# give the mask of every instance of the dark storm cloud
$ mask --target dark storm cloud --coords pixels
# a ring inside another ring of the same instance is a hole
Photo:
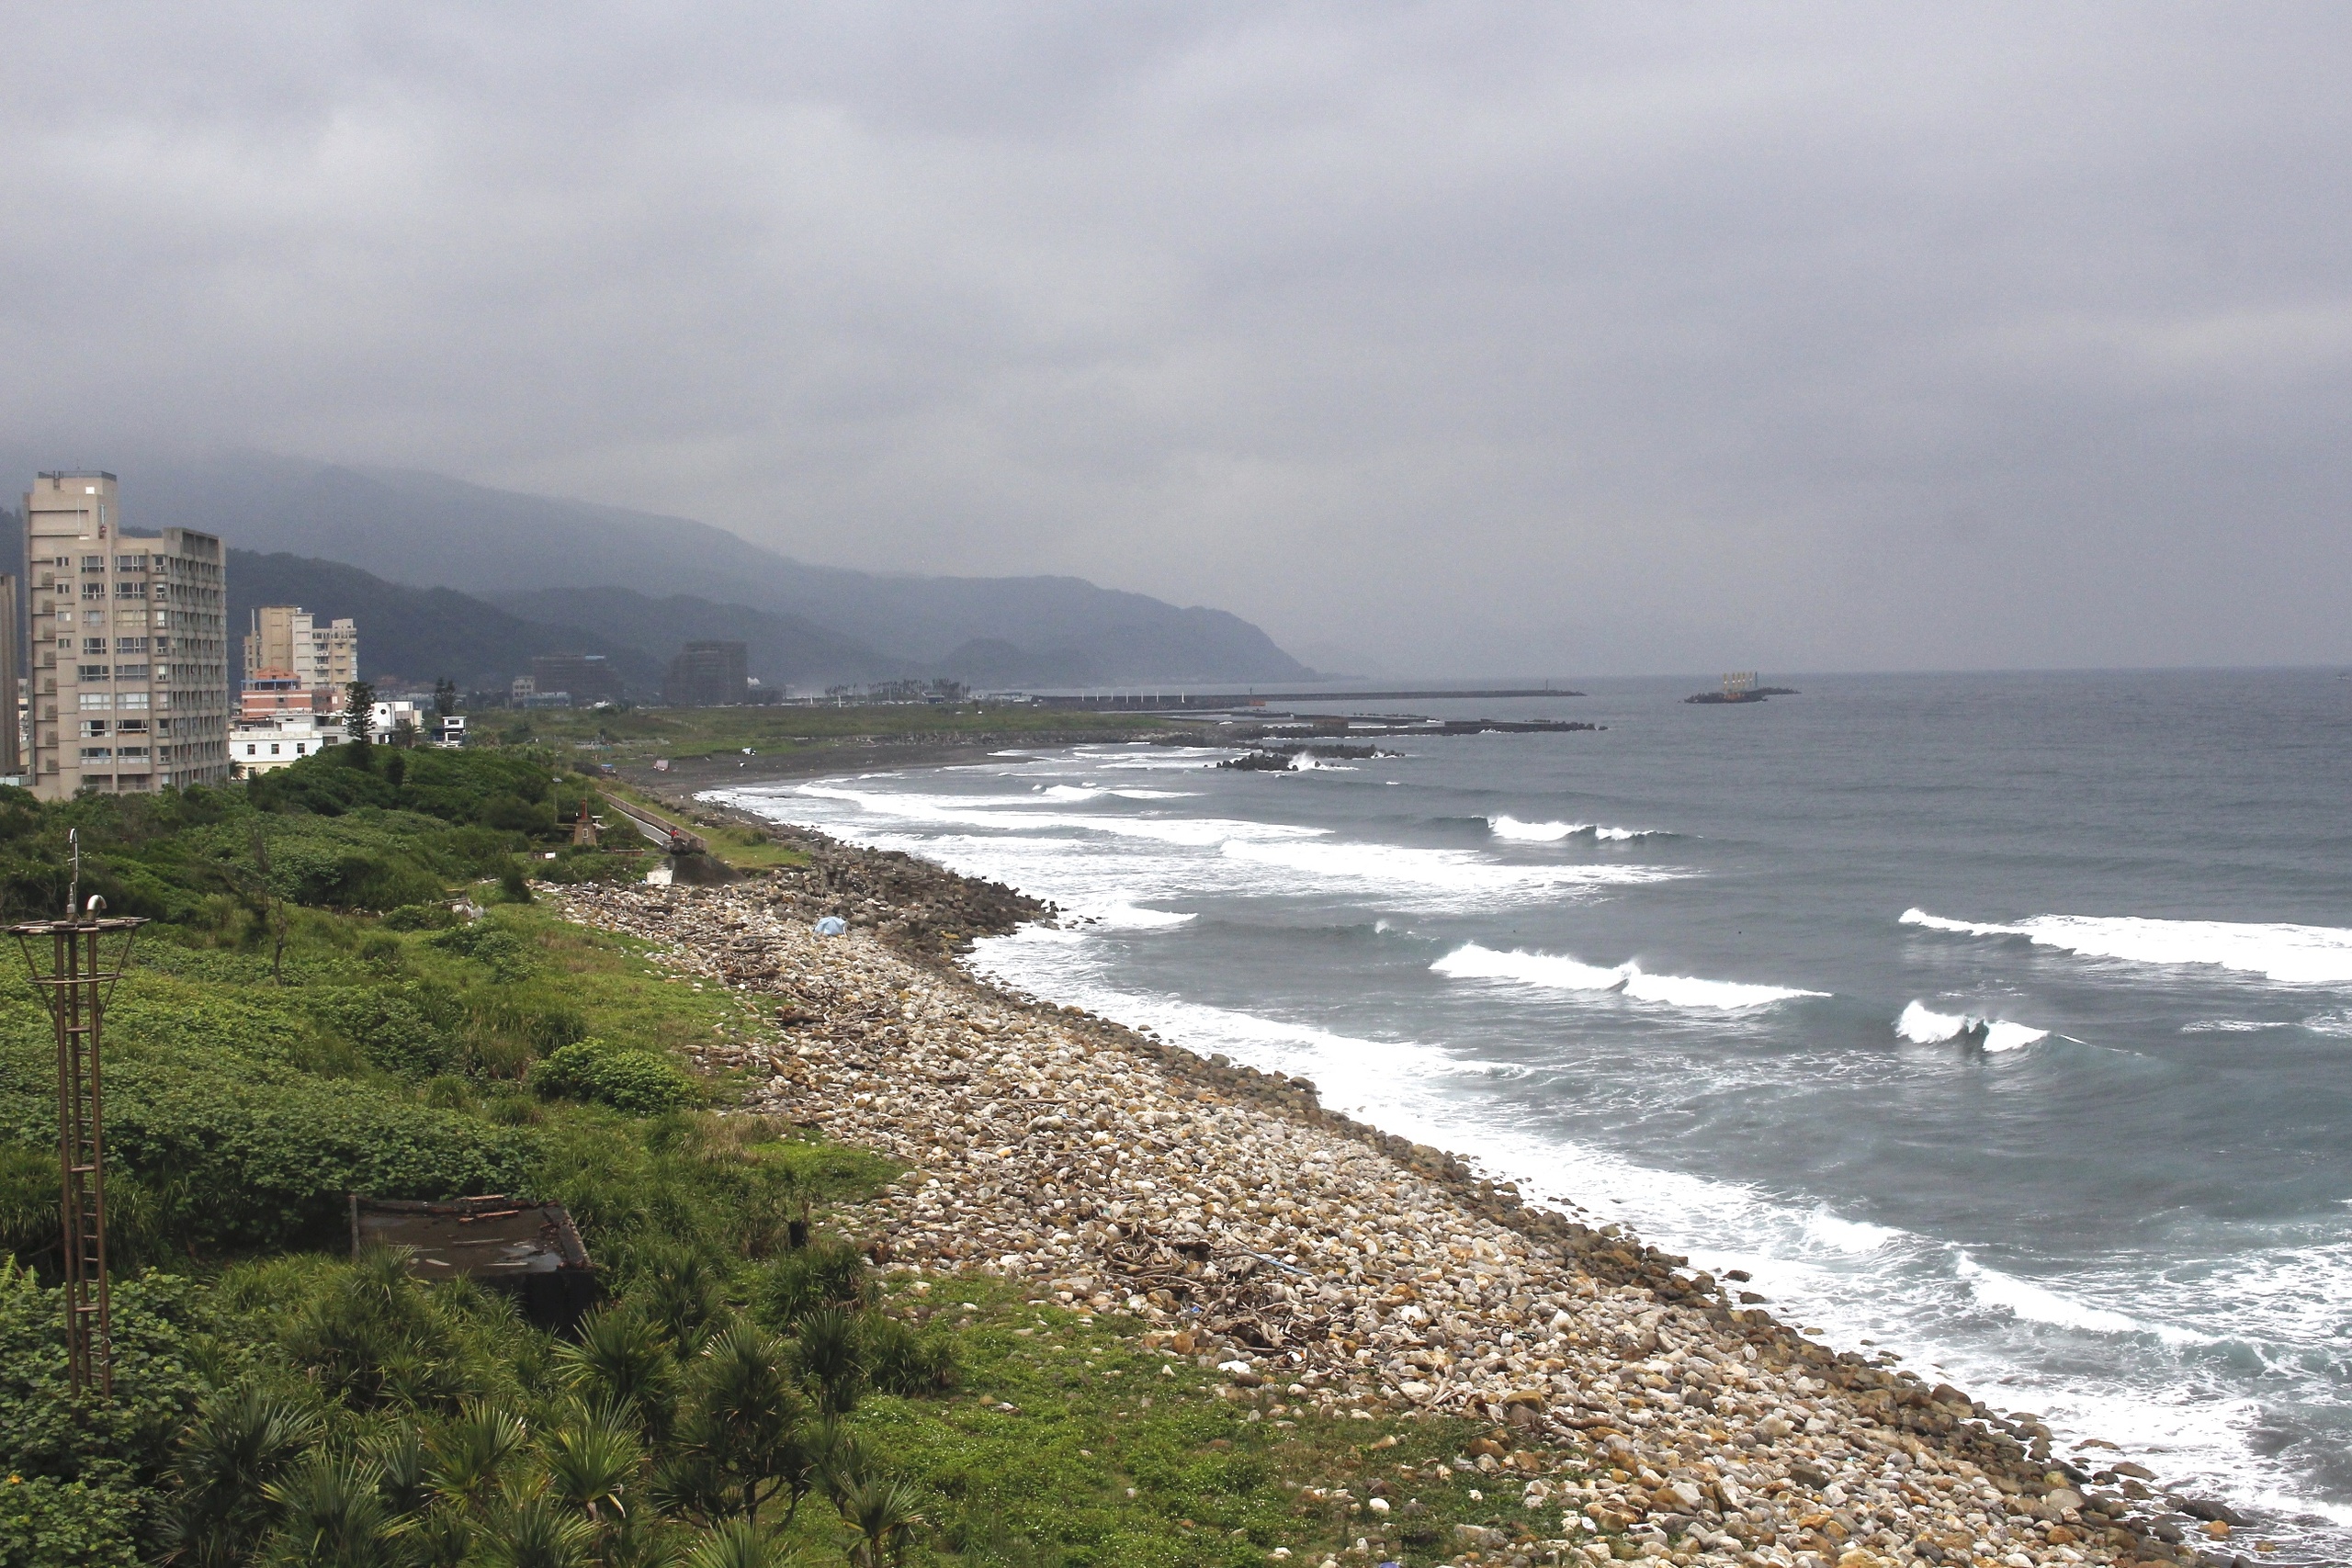
[[[478,480],[702,516],[802,556],[850,564],[977,572],[1056,570],[1240,611],[1286,638],[1346,643],[1393,667],[1505,671],[2346,660],[2352,269],[2345,156],[2352,23],[2331,7],[1160,6],[232,7],[55,7],[12,22],[13,90],[0,105],[0,330],[7,446],[73,459],[224,445],[436,468]]]

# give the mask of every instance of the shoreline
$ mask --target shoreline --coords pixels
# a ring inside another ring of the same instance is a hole
[[[751,1104],[908,1159],[913,1169],[877,1216],[880,1246],[915,1267],[1035,1274],[1102,1311],[1127,1302],[1173,1347],[1235,1368],[1235,1394],[1277,1384],[1322,1413],[1374,1402],[1490,1421],[1498,1443],[1546,1442],[1611,1475],[1592,1496],[1529,1486],[1531,1510],[1567,1499],[1586,1521],[1541,1543],[1587,1556],[1611,1540],[1679,1562],[1811,1564],[2150,1562],[2231,1561],[2229,1510],[2165,1494],[2143,1466],[2086,1472],[2052,1454],[2048,1428],[2006,1418],[1962,1393],[1808,1340],[1720,1282],[1622,1231],[1524,1205],[1454,1156],[1321,1109],[1309,1084],[1201,1056],[1091,1015],[1004,990],[952,963],[967,940],[1052,914],[1038,901],[896,852],[872,852],[691,797],[693,791],[754,780],[654,777],[648,784],[689,812],[749,825],[811,854],[811,866],[721,887],[567,890],[567,916],[664,941],[673,967],[747,989],[792,993],[790,1046],[700,1065],[768,1073]],[[1270,1163],[1283,1176],[1238,1200],[1217,1179]],[[820,942],[807,928],[859,898],[850,936]],[[1290,1216],[1317,1214],[1307,1252]],[[757,973],[724,955],[758,952]]]

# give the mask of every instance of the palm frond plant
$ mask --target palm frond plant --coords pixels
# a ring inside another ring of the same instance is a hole
[[[789,1557],[775,1538],[751,1519],[730,1519],[720,1522],[698,1542],[685,1559],[684,1568],[785,1568]]]
[[[556,1496],[580,1510],[601,1529],[627,1517],[645,1461],[638,1437],[622,1408],[605,1407],[582,1410],[549,1436],[542,1457],[549,1488]]]
[[[586,1568],[596,1539],[593,1524],[541,1485],[503,1494],[477,1540],[480,1558],[493,1568]]]
[[[527,1433],[521,1416],[501,1406],[479,1403],[470,1405],[435,1435],[428,1477],[435,1490],[451,1500],[472,1507],[485,1505],[495,1493],[504,1472],[523,1449]]]
[[[876,1474],[870,1475],[844,1492],[835,1502],[842,1517],[859,1536],[847,1555],[854,1568],[896,1568],[923,1521],[920,1511],[921,1495],[908,1483]]]
[[[266,1490],[290,1469],[320,1434],[319,1417],[288,1399],[243,1383],[209,1400],[181,1439],[169,1476],[175,1494],[164,1528],[166,1561],[191,1568],[223,1568],[246,1562],[256,1542],[275,1522],[278,1506]]]
[[[697,1359],[685,1414],[680,1425],[680,1454],[669,1472],[668,1485],[680,1486],[691,1480],[712,1500],[707,1511],[715,1517],[755,1517],[763,1503],[784,1486],[797,1463],[805,1418],[783,1345],[754,1327],[741,1324],[713,1338]]]
[[[798,1322],[793,1354],[795,1368],[803,1382],[816,1393],[820,1408],[829,1416],[845,1415],[854,1408],[866,1382],[865,1357],[857,1319],[841,1307],[828,1306],[808,1312]]]
[[[263,1490],[281,1512],[283,1521],[264,1555],[265,1562],[288,1568],[391,1568],[400,1562],[399,1529],[380,1496],[380,1473],[368,1461],[340,1455],[316,1453]]]
[[[660,1331],[641,1314],[608,1306],[587,1316],[581,1322],[577,1339],[560,1342],[552,1351],[561,1377],[582,1394],[612,1404],[631,1406],[651,1439],[658,1444],[667,1437],[677,1394],[678,1368]]]

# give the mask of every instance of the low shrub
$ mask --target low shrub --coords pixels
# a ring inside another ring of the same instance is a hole
[[[543,1097],[571,1099],[599,1103],[631,1115],[654,1115],[695,1105],[706,1098],[700,1085],[663,1055],[590,1038],[560,1047],[530,1069],[526,1085]]]
[[[831,1308],[861,1308],[872,1305],[879,1293],[865,1258],[853,1244],[838,1238],[826,1238],[775,1258],[761,1270],[754,1287],[753,1304],[756,1316],[777,1332],[793,1333],[809,1314]]]
[[[951,1342],[942,1335],[922,1333],[905,1322],[877,1311],[865,1314],[859,1322],[865,1373],[873,1387],[882,1393],[909,1398],[935,1393],[954,1387],[961,1377]]]
[[[388,930],[401,931],[447,930],[459,924],[459,916],[445,903],[402,905],[387,912],[380,922]]]

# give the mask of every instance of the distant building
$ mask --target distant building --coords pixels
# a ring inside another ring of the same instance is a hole
[[[120,525],[115,476],[107,472],[41,472],[24,506],[31,636],[31,779],[42,799],[66,799],[84,790],[122,794],[225,780],[229,775],[230,686],[226,626],[225,551],[216,536],[174,527],[154,535],[129,533]]]
[[[531,673],[537,694],[569,693],[571,705],[587,706],[600,701],[617,703],[623,698],[620,681],[604,655],[559,653],[533,657]]]
[[[422,704],[411,699],[380,700],[373,705],[370,739],[377,744],[392,744],[402,726],[406,725],[412,743],[426,739],[427,726],[438,719],[428,702]]]
[[[458,748],[465,744],[467,733],[467,716],[460,715],[435,715],[428,726],[427,736],[433,745],[447,748]]]
[[[243,639],[243,674],[246,682],[289,674],[313,690],[334,693],[337,703],[351,683],[358,680],[358,642],[355,620],[343,617],[322,628],[313,615],[298,606],[263,606],[252,611],[251,629]]]
[[[675,707],[709,707],[741,705],[748,701],[747,645],[740,641],[697,641],[687,643],[682,652],[670,662],[662,697],[666,705]]]
[[[328,714],[341,711],[345,702],[342,691],[312,685],[288,670],[264,669],[255,673],[249,672],[239,699],[238,718],[243,722],[264,722],[288,713]]]
[[[232,775],[246,778],[289,765],[329,747],[343,743],[348,738],[342,719],[295,708],[270,719],[243,719],[231,728],[229,749]]]
[[[5,724],[0,724],[0,780],[21,783],[24,764],[22,723],[19,712],[19,650],[17,632],[20,623],[17,580],[11,574],[0,574],[0,627],[6,627],[6,637],[0,637],[0,694],[4,694],[7,709]]]

